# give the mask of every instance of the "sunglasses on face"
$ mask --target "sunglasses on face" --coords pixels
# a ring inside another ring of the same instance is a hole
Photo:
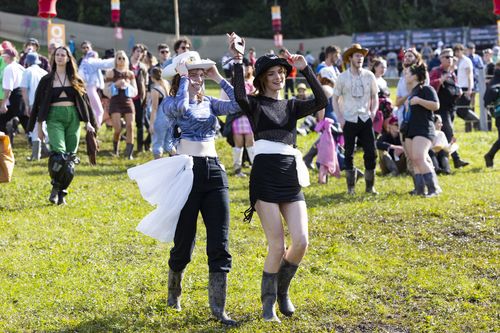
[[[190,48],[190,46],[188,45],[184,46],[181,46],[180,49],[185,50],[189,50]]]
[[[448,59],[452,59],[454,57],[452,56],[443,56],[442,58]]]
[[[160,53],[163,54],[167,54],[171,52],[168,50],[161,50]]]
[[[125,60],[125,58],[123,57],[117,57],[118,60]]]

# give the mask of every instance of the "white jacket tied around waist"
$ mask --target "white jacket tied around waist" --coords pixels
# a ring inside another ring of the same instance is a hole
[[[254,147],[255,151],[255,155],[262,154],[279,154],[293,156],[295,157],[297,173],[299,183],[302,187],[306,187],[310,185],[309,173],[307,168],[303,160],[301,152],[289,145],[283,143],[266,140],[256,140]]]
[[[181,211],[187,200],[192,188],[194,175],[192,170],[193,166],[193,157],[186,155],[178,155],[171,157],[167,157],[151,161],[147,163],[128,169],[128,174],[131,179],[136,181],[140,190],[142,197],[151,204],[158,207],[145,217],[135,229],[145,234],[162,242],[169,242],[173,240]]]

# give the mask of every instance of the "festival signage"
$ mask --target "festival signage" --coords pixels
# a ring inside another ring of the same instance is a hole
[[[469,41],[470,41],[477,45],[496,45],[498,37],[497,27],[495,24],[490,26],[486,26],[475,28],[469,28]]]
[[[48,45],[52,44],[52,43],[60,45],[66,45],[65,40],[65,25],[63,24],[57,24],[49,23],[48,26],[48,31],[47,35],[48,39]]]
[[[426,41],[430,47],[431,46],[436,47],[438,42],[444,40],[444,29],[424,29],[420,30],[412,30],[410,33],[410,44],[415,46],[420,49]]]
[[[464,29],[462,28],[446,28],[448,29],[443,29],[444,31],[444,44],[447,46],[452,46],[458,43],[463,44],[465,44],[464,38],[465,36]]]
[[[375,32],[371,33],[355,33],[353,37],[353,43],[357,43],[366,48],[385,48],[387,44],[387,33],[385,32]]]
[[[401,47],[405,48],[407,47],[408,37],[407,31],[403,30],[401,31],[391,31],[387,32],[387,49],[392,50],[398,49]]]

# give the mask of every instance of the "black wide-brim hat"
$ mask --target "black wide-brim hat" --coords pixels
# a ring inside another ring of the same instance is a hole
[[[286,78],[291,73],[292,69],[292,65],[290,65],[286,59],[278,57],[274,54],[265,54],[257,59],[255,66],[255,77],[253,83],[256,87],[257,80],[261,74],[265,73],[269,68],[276,66],[283,66],[286,70]]]

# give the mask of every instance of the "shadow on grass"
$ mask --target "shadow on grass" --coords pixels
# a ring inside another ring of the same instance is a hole
[[[305,195],[306,201],[308,207],[323,207],[326,205],[333,203],[359,203],[369,201],[379,201],[394,200],[394,196],[400,196],[401,192],[393,191],[380,193],[377,195],[368,194],[364,192],[361,188],[355,195],[349,195],[345,192],[339,193],[333,193],[326,195],[319,195],[312,193],[308,193]]]
[[[151,320],[142,318],[149,318],[148,313],[152,307],[139,312],[134,312],[126,311],[99,318],[86,321],[73,325],[54,330],[48,330],[43,332],[54,333],[77,332],[81,333],[86,332],[92,333],[97,332],[149,331],[154,332],[180,332],[184,331],[195,332],[221,332],[232,331],[236,329],[241,328],[248,324],[256,322],[251,316],[245,316],[245,318],[234,318],[239,324],[235,327],[226,326],[216,321],[209,313],[209,309],[206,309],[207,312],[202,314],[194,313],[191,316],[189,310],[184,313],[178,313],[171,309],[162,311],[161,319],[153,322]]]

